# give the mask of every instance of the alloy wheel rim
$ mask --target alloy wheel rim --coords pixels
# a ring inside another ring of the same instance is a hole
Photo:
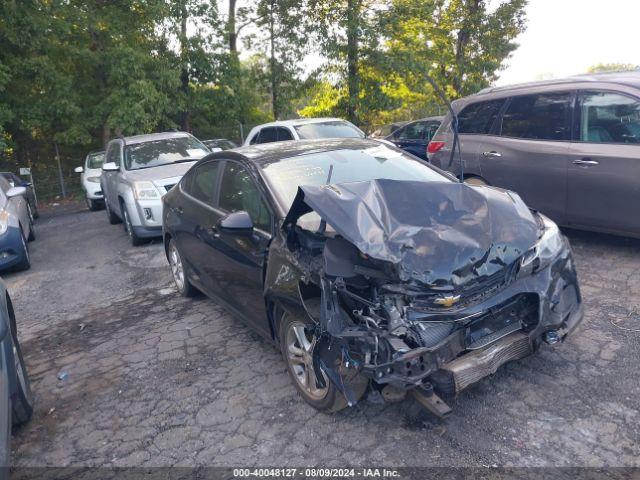
[[[314,336],[302,322],[294,322],[288,326],[286,337],[286,349],[287,359],[290,365],[296,381],[301,388],[312,398],[318,400],[325,398],[328,392],[328,380],[324,372],[320,372],[325,382],[326,387],[318,387],[316,380],[316,375],[313,363],[312,353],[315,342]]]
[[[184,272],[183,267],[179,253],[177,249],[172,242],[170,249],[170,255],[169,253],[170,263],[174,280],[179,290],[182,290],[184,286]]]

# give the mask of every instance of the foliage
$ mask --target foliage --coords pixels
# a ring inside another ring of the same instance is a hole
[[[601,63],[592,66],[587,69],[587,73],[613,72],[619,72],[636,71],[640,70],[640,65],[621,63]]]

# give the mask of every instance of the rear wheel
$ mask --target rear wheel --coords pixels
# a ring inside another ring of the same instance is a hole
[[[134,230],[128,210],[125,204],[123,202],[122,207],[122,211],[124,227],[125,231],[128,235],[131,242],[132,246],[138,246],[142,244],[143,240],[137,236]]]
[[[167,249],[167,254],[171,269],[174,282],[179,293],[185,297],[192,297],[196,295],[197,291],[190,282],[187,277],[182,259],[174,240],[171,237]]]
[[[20,227],[20,234],[22,250],[22,258],[20,262],[16,266],[16,270],[25,270],[29,269],[31,265],[30,260],[29,252],[26,239],[22,230],[22,227]]]
[[[486,186],[490,185],[482,178],[480,177],[467,177],[469,178],[465,178],[464,182],[471,185],[480,186]]]
[[[311,320],[295,318],[286,312],[281,319],[280,330],[280,346],[290,375],[296,388],[305,401],[318,410],[330,412],[336,412],[343,409],[347,406],[347,401],[343,393],[338,390],[334,383],[327,378],[324,372],[320,372],[326,386],[322,387],[317,384],[316,373],[313,363],[312,352],[316,342],[314,325]],[[366,389],[367,381],[359,375],[351,381],[349,385],[353,388],[356,399],[360,398]]]

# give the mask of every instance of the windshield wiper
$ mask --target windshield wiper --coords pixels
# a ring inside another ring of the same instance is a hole
[[[189,158],[185,158],[183,159],[178,160],[171,162],[169,162],[161,164],[144,166],[133,169],[131,170],[138,170],[152,168],[180,163],[193,162],[197,161],[199,159]]]

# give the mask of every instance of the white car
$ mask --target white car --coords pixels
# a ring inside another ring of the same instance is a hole
[[[100,182],[100,177],[102,173],[102,166],[104,162],[105,151],[92,152],[87,155],[84,166],[79,166],[74,171],[81,174],[81,181],[82,187],[85,193],[85,198],[87,205],[90,210],[97,210],[103,206],[103,194]]]
[[[25,197],[26,193],[25,187],[21,186],[12,187],[4,177],[0,177],[0,271],[12,268],[23,270],[30,268],[30,257],[27,242],[35,239],[35,234],[31,212]]]
[[[187,132],[166,132],[117,138],[109,142],[106,149],[105,162],[102,167],[101,184],[104,193],[106,213],[111,224],[122,222],[133,246],[140,245],[145,238],[162,237],[162,196],[172,188],[198,159],[210,153],[209,148]]]
[[[250,131],[243,145],[249,145],[290,140],[302,140],[324,138],[365,138],[364,132],[351,123],[345,120],[337,118],[304,118],[300,119],[281,121],[276,121],[256,126]]]

